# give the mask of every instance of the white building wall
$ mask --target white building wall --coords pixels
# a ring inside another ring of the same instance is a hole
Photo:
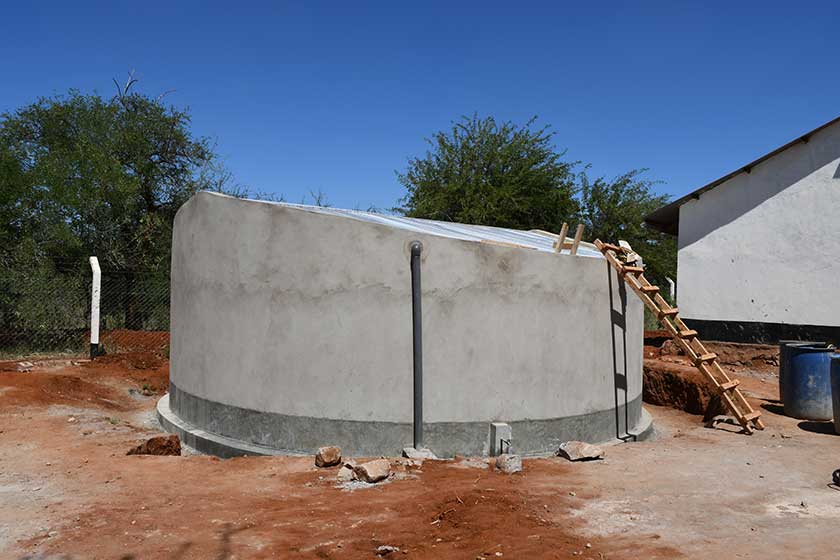
[[[813,135],[807,143],[800,143],[759,164],[748,173],[742,173],[680,207],[678,267],[678,303],[682,316],[692,319],[832,326],[840,326],[840,254],[837,243],[840,239],[840,126],[839,122]]]

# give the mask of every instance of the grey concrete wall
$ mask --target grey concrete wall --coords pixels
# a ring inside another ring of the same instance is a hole
[[[840,299],[833,297],[840,274],[840,263],[831,245],[840,235],[840,124],[836,124],[811,136],[809,143],[800,143],[753,168],[749,174],[742,173],[681,207],[678,261],[678,303],[683,315],[691,319],[818,325],[840,325]]]
[[[432,236],[286,206],[200,193],[183,206],[176,218],[172,260],[171,379],[181,393],[240,408],[305,418],[410,424],[412,417],[412,351],[409,243],[418,238],[424,245],[422,265],[425,386],[424,410],[426,423],[464,423],[555,419],[608,411],[636,400],[641,395],[642,306],[635,296],[621,298],[618,280],[603,259],[563,255]],[[629,423],[630,428],[638,421],[639,407],[635,405]]]

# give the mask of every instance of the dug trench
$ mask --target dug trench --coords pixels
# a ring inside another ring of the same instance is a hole
[[[715,387],[691,362],[678,346],[669,339],[664,331],[646,331],[645,338],[643,373],[643,401],[649,404],[671,407],[695,415],[704,415],[704,421],[721,414],[730,414],[721,400]],[[718,355],[719,362],[728,375],[741,381],[740,388],[747,394],[757,391],[763,394],[775,387],[773,381],[777,374],[779,350],[776,346],[713,342],[705,342],[705,346],[712,352]]]

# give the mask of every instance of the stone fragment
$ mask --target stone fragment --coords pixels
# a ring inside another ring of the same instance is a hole
[[[126,455],[148,455],[171,456],[181,456],[181,447],[178,435],[170,435],[168,436],[158,436],[150,438],[147,441],[128,451]]]
[[[391,472],[390,463],[388,459],[377,459],[355,466],[353,470],[357,479],[369,483],[374,483],[388,478]]]
[[[562,457],[570,461],[590,460],[603,458],[605,452],[602,448],[588,443],[577,441],[570,441],[561,444],[557,452],[557,456]]]
[[[317,452],[315,458],[315,463],[317,467],[329,467],[337,465],[341,463],[342,456],[341,455],[341,449],[336,446],[326,446],[324,447],[320,447]]]
[[[522,471],[522,460],[519,455],[504,454],[497,456],[496,463],[496,469],[506,474],[510,474]]]
[[[722,423],[734,425],[739,425],[736,419],[732,416],[723,414],[719,414],[712,417],[705,422],[705,428],[715,428],[717,424]]]
[[[18,372],[27,372],[31,371],[34,367],[34,363],[26,361],[21,361],[23,362],[18,362],[16,367]]]
[[[390,554],[394,552],[400,552],[399,548],[395,546],[385,545],[381,545],[376,550],[376,554],[379,556],[385,556]]]
[[[404,457],[409,459],[422,460],[428,459],[436,461],[437,457],[430,449],[426,448],[415,449],[414,447],[404,447],[402,453]]]
[[[343,465],[339,470],[336,476],[336,480],[339,482],[348,482],[354,480],[355,476],[353,466],[348,463]]]

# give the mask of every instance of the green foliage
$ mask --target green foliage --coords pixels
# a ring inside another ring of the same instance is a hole
[[[587,238],[615,243],[619,240],[625,240],[644,259],[648,279],[659,286],[667,286],[665,276],[676,279],[676,238],[658,232],[644,225],[644,217],[668,202],[668,196],[655,194],[653,190],[654,182],[641,178],[644,170],[632,170],[610,181],[601,177],[591,180],[583,170],[579,175],[580,222],[585,224]]]
[[[423,158],[409,159],[407,171],[398,174],[399,181],[408,190],[398,209],[407,216],[522,229],[534,228],[559,231],[561,224],[574,216],[578,209],[574,197],[574,164],[561,161],[563,154],[554,151],[552,143],[553,133],[547,127],[537,128],[533,118],[522,127],[509,122],[499,124],[492,117],[480,118],[475,115],[454,123],[450,131],[436,133],[428,142],[431,148]]]
[[[172,221],[179,206],[196,191],[203,188],[218,188],[206,171],[215,161],[209,141],[191,137],[188,113],[139,94],[127,94],[107,100],[97,95],[83,95],[72,90],[67,96],[42,99],[13,113],[0,116],[0,182],[4,196],[0,203],[0,214],[7,218],[3,237],[13,242],[31,238],[45,254],[97,254],[104,268],[120,270],[141,267],[157,267],[167,261]]]
[[[129,92],[132,80],[111,99],[71,91],[66,95],[40,99],[13,112],[0,115],[0,263],[0,324],[7,333],[84,328],[90,275],[86,257],[98,255],[104,274],[116,274],[121,280],[119,309],[103,297],[103,317],[121,315],[127,328],[144,328],[148,324],[168,326],[168,316],[153,317],[139,305],[153,293],[168,300],[168,289],[162,293],[158,285],[167,285],[173,219],[179,207],[198,190],[228,191],[231,175],[223,169],[208,139],[192,137],[189,113],[142,94]]]
[[[538,229],[559,232],[563,222],[585,224],[585,239],[615,242],[624,239],[644,258],[653,280],[664,283],[664,276],[676,277],[676,239],[645,227],[643,217],[667,202],[667,196],[655,194],[653,182],[642,178],[643,170],[630,171],[609,182],[602,177],[591,180],[585,171],[575,172],[579,162],[563,162],[564,152],[555,150],[553,143],[554,134],[548,127],[536,128],[534,117],[522,126],[509,122],[498,124],[492,117],[480,118],[475,116],[454,122],[451,130],[438,132],[429,140],[430,150],[421,158],[409,159],[407,169],[397,175],[407,191],[396,210],[408,216],[521,229]]]

